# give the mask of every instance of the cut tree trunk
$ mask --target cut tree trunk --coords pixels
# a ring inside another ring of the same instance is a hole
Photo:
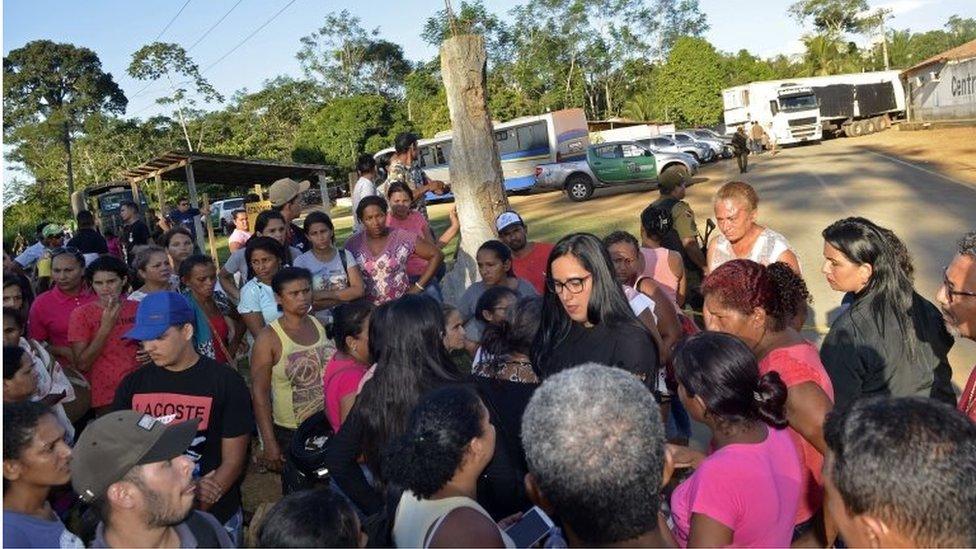
[[[452,125],[452,146],[449,167],[450,181],[458,212],[461,237],[454,266],[441,283],[446,302],[456,303],[467,286],[479,278],[475,257],[477,249],[486,241],[498,237],[493,223],[495,218],[509,207],[503,184],[503,175],[486,96],[486,52],[484,38],[478,35],[460,35],[448,39],[442,44],[440,53],[442,73]]]

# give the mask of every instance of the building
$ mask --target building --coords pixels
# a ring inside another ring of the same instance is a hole
[[[976,39],[925,60],[902,72],[901,78],[904,82],[908,103],[908,117],[910,123],[976,121]]]

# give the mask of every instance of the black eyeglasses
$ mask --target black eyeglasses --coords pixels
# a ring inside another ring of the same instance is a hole
[[[554,293],[559,294],[565,289],[566,290],[573,294],[578,294],[582,292],[584,288],[586,280],[590,279],[593,275],[589,275],[582,277],[570,278],[563,282],[550,278],[547,278],[546,283],[548,288]]]
[[[954,296],[976,297],[976,292],[960,291],[952,290],[950,281],[948,280],[947,271],[948,267],[944,268],[943,280],[943,284],[947,296],[947,300],[950,305],[954,302]]]

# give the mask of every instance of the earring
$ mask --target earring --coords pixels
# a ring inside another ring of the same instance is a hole
[[[351,351],[355,352],[356,351],[358,347],[357,344],[353,344],[351,348]]]

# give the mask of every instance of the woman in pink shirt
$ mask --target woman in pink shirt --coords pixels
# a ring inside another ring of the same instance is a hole
[[[702,287],[706,329],[735,335],[752,350],[759,362],[760,373],[777,372],[787,387],[786,418],[789,424],[789,432],[797,446],[804,465],[803,494],[795,521],[798,533],[818,534],[821,546],[828,539],[822,525],[823,482],[821,473],[826,445],[823,433],[824,419],[833,406],[833,388],[815,347],[790,326],[790,322],[808,302],[809,294],[803,280],[784,263],[773,263],[767,267],[750,260],[734,260],[723,264],[706,277]]]
[[[61,363],[70,366],[74,364],[74,356],[68,340],[68,330],[70,314],[78,307],[97,300],[96,296],[85,283],[83,277],[85,265],[84,257],[76,248],[58,248],[52,251],[52,288],[37,297],[31,307],[29,315],[28,328],[29,338],[49,344],[49,352]]]
[[[139,348],[136,342],[122,337],[133,327],[139,303],[126,299],[125,292],[128,286],[128,269],[121,259],[106,254],[96,259],[86,268],[85,278],[97,296],[97,300],[77,308],[71,315],[68,336],[75,357],[74,366],[84,373],[91,386],[91,405],[97,416],[107,412],[114,399],[116,390],[121,380],[138,366],[136,355]]]
[[[435,239],[432,232],[427,219],[418,211],[411,208],[413,197],[410,190],[405,184],[398,182],[390,183],[387,193],[389,204],[389,211],[387,217],[387,227],[394,229],[401,229],[417,235],[418,239],[422,239],[434,244],[438,249],[444,249],[459,232],[460,226],[455,207],[449,213],[451,224],[439,239]],[[406,271],[411,283],[416,282],[424,274],[429,260],[420,257],[416,251],[409,256],[406,267]],[[438,287],[434,296],[440,301],[440,292]],[[431,282],[428,286],[437,286],[437,280]]]
[[[679,546],[789,547],[793,538],[795,517],[800,498],[803,472],[797,450],[785,427],[786,388],[776,371],[761,375],[754,356],[738,338],[722,333],[704,332],[690,337],[679,344],[673,358],[680,399],[692,418],[707,425],[712,432],[711,453],[706,457],[692,457],[694,453],[686,449],[670,452],[666,477],[677,467],[694,467],[695,472],[675,489],[671,497],[672,532]]]
[[[323,373],[323,391],[327,418],[335,431],[339,429],[355,402],[361,381],[369,366],[369,320],[373,307],[363,299],[343,304],[333,309],[333,322],[327,329],[328,335],[335,343],[337,350],[329,360]]]

